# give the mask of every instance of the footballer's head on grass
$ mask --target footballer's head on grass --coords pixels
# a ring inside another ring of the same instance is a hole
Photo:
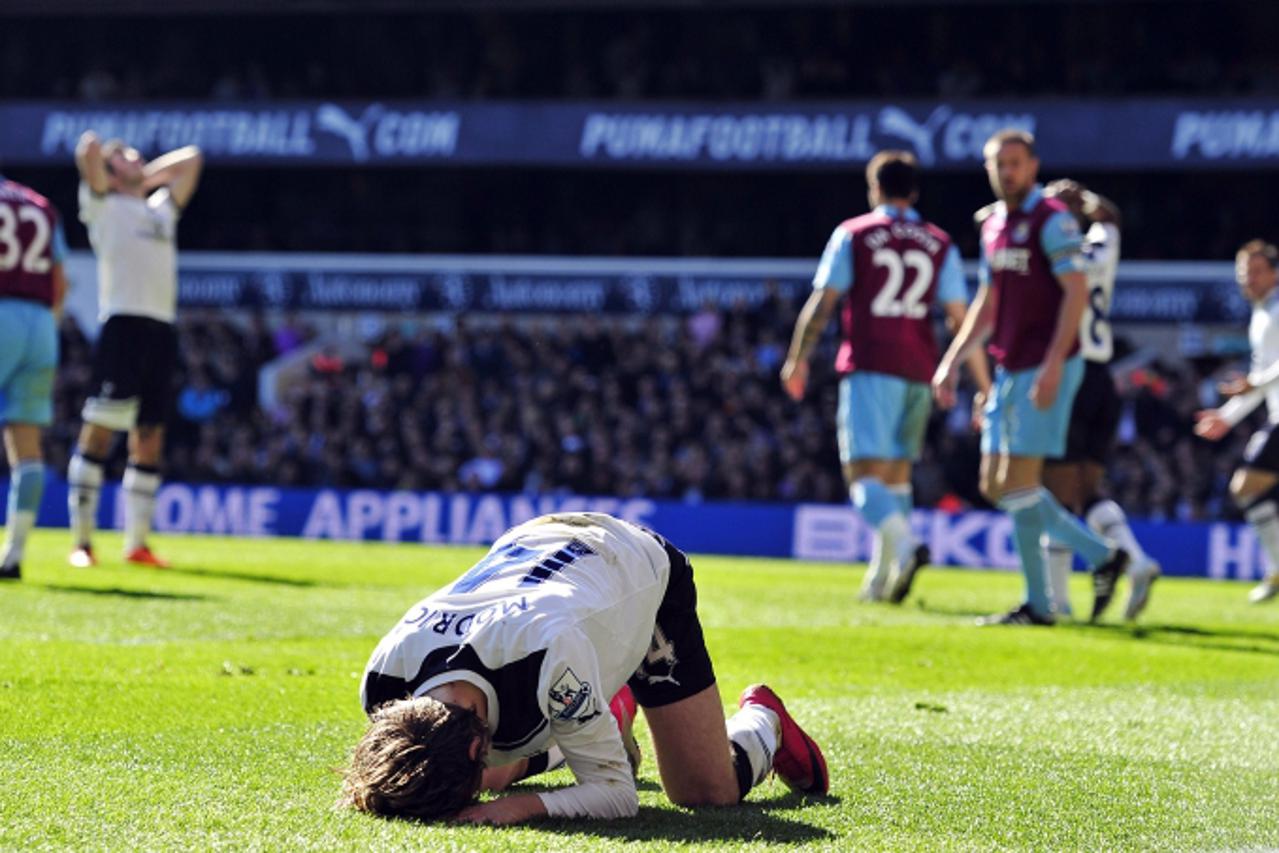
[[[475,799],[480,787],[489,736],[484,722],[474,708],[424,696],[386,703],[372,713],[369,728],[356,747],[345,777],[343,803],[356,809],[388,817],[430,820],[451,817]]]

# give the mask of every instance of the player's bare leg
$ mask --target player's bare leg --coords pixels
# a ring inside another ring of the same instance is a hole
[[[652,735],[662,785],[671,801],[682,806],[735,805],[773,769],[792,788],[813,793],[826,793],[829,783],[824,759],[816,743],[801,730],[772,691],[760,684],[746,690],[739,701],[739,711],[726,723],[723,716],[722,702],[717,685],[713,684],[700,692],[668,705],[643,709]]]
[[[8,499],[6,531],[4,543],[0,548],[0,579],[20,579],[20,566],[28,536],[34,525],[44,485],[44,471],[41,449],[41,428],[33,424],[11,423],[4,428],[4,444],[11,475]]]
[[[684,806],[736,804],[741,797],[718,686],[713,684],[697,694],[664,706],[643,709],[653,740],[656,760],[664,791],[673,803]]]
[[[164,426],[147,424],[138,426],[129,432],[129,462],[121,485],[125,492],[125,558],[127,562],[159,568],[167,568],[169,564],[151,552],[146,542],[151,530],[157,493],[161,484],[160,467],[163,450]]]
[[[103,469],[111,451],[115,435],[113,430],[97,424],[85,423],[81,429],[77,449],[68,466],[68,505],[74,547],[68,561],[77,568],[87,568],[97,564],[92,549],[92,535],[96,528],[96,519],[104,473]]]
[[[1275,500],[1274,489],[1279,483],[1279,475],[1255,468],[1243,467],[1235,471],[1230,484],[1231,496],[1255,532],[1269,563],[1269,568],[1261,583],[1250,592],[1249,599],[1252,603],[1260,603],[1279,596],[1279,504]]]

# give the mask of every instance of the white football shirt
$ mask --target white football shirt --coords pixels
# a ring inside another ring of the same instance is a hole
[[[559,745],[577,779],[577,786],[540,795],[552,816],[614,817],[633,814],[638,802],[628,760],[608,704],[615,692],[634,674],[650,649],[658,609],[670,574],[670,559],[655,537],[632,524],[598,513],[566,513],[536,518],[509,531],[494,544],[488,555],[459,579],[413,606],[376,648],[368,664],[360,698],[367,709],[370,676],[392,686],[392,691],[418,696],[439,685],[464,679],[486,693],[492,745],[486,763],[496,766],[546,751],[553,743]]]
[[[1094,222],[1085,236],[1082,250],[1087,280],[1088,298],[1081,320],[1079,336],[1081,352],[1086,360],[1108,365],[1113,356],[1113,334],[1109,318],[1112,304],[1120,252],[1120,231],[1113,223]]]
[[[1255,387],[1251,391],[1231,398],[1221,409],[1221,413],[1232,426],[1242,421],[1264,400],[1267,406],[1268,421],[1272,424],[1279,424],[1279,290],[1271,292],[1265,299],[1253,304],[1248,334],[1251,350],[1251,367],[1247,380]]]
[[[143,316],[169,323],[175,320],[177,293],[176,229],[180,213],[167,188],[158,189],[145,199],[118,193],[96,194],[82,181],[79,192],[79,218],[87,227],[91,244],[96,254],[99,285],[99,317],[103,322],[115,315]]]

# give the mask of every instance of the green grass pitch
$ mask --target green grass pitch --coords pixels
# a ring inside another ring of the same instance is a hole
[[[639,818],[615,823],[549,822],[508,830],[388,822],[334,809],[339,767],[365,724],[357,700],[358,676],[375,642],[418,597],[455,576],[476,558],[480,549],[208,538],[160,538],[157,549],[178,563],[171,572],[124,567],[110,557],[94,571],[65,568],[66,531],[40,531],[30,549],[24,581],[0,587],[0,849],[468,849],[565,850],[687,846],[714,848],[802,846],[814,849],[1253,849],[1279,846],[1279,606],[1248,606],[1242,584],[1163,579],[1141,627],[973,628],[973,616],[1013,604],[1021,586],[1015,574],[931,570],[920,576],[915,599],[898,609],[855,602],[861,567],[703,557],[695,560],[702,616],[726,704],[751,681],[769,681],[824,747],[833,779],[831,798],[806,802],[770,779],[738,809],[681,810],[661,795],[645,732]],[[119,538],[103,535],[98,552],[118,554]],[[1082,574],[1074,591],[1077,608],[1090,603]],[[546,781],[563,785],[570,777],[563,770]]]

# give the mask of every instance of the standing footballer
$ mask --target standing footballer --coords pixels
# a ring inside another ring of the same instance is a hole
[[[1276,490],[1279,486],[1279,363],[1279,247],[1257,238],[1243,245],[1236,255],[1236,276],[1243,295],[1253,305],[1248,334],[1252,352],[1252,370],[1245,376],[1223,383],[1219,391],[1230,399],[1221,407],[1198,412],[1195,433],[1212,441],[1219,440],[1265,401],[1269,421],[1248,441],[1242,462],[1230,481],[1231,496],[1256,533],[1269,562],[1268,574],[1250,593],[1249,600],[1256,604],[1279,596],[1279,504],[1276,500]]]
[[[59,214],[48,200],[29,188],[0,176],[0,417],[10,474],[5,541],[0,552],[0,579],[18,580],[27,537],[34,524],[44,485],[40,430],[51,422],[53,386],[58,357],[58,342],[54,315],[67,293],[63,264],[67,249]]]
[[[177,281],[175,236],[178,219],[196,190],[202,167],[201,151],[191,145],[146,162],[135,149],[119,141],[100,142],[94,133],[86,131],[77,145],[76,160],[80,175],[80,220],[86,224],[98,264],[100,333],[94,356],[94,392],[83,408],[84,425],[68,469],[69,507],[75,546],[69,559],[72,566],[89,567],[96,563],[91,543],[105,466],[116,432],[128,432],[129,458],[122,485],[125,492],[125,560],[158,568],[167,565],[146,546],[160,477],[165,417],[171,401],[171,382],[177,355],[175,328]]]
[[[1046,582],[1040,537],[1046,534],[1082,555],[1093,571],[1095,595],[1092,618],[1097,618],[1112,599],[1116,580],[1126,564],[1128,555],[1084,526],[1041,486],[1044,458],[1063,454],[1071,407],[1084,374],[1078,351],[1078,328],[1087,296],[1079,226],[1064,204],[1046,197],[1037,181],[1039,163],[1031,134],[1012,129],[998,132],[984,146],[985,165],[992,188],[999,199],[982,224],[979,291],[961,329],[937,369],[932,385],[941,406],[954,405],[958,363],[989,337],[989,349],[997,364],[995,382],[983,412],[981,479],[982,493],[1012,517],[1015,544],[1026,584],[1026,599],[1011,611],[982,620],[981,624],[1050,625],[1055,621]]]
[[[1122,404],[1109,366],[1115,345],[1109,320],[1120,251],[1120,212],[1113,202],[1073,181],[1060,180],[1046,186],[1045,195],[1061,200],[1086,229],[1082,250],[1089,295],[1082,317],[1079,336],[1084,365],[1083,379],[1072,409],[1064,456],[1045,459],[1044,485],[1063,505],[1082,517],[1093,531],[1118,543],[1128,554],[1129,595],[1124,614],[1127,619],[1136,619],[1148,602],[1151,585],[1159,574],[1159,565],[1145,553],[1129,525],[1124,511],[1115,501],[1103,496],[1102,485],[1119,423]],[[1045,555],[1055,615],[1071,616],[1068,586],[1074,555],[1069,547],[1047,537]]]
[[[916,572],[928,561],[927,547],[915,541],[908,522],[912,506],[911,471],[921,449],[931,407],[928,384],[938,357],[931,309],[940,302],[952,324],[959,326],[967,309],[967,292],[958,251],[945,231],[922,219],[913,206],[919,197],[920,169],[912,154],[902,151],[882,151],[869,161],[866,172],[871,212],[841,223],[830,238],[814,279],[813,291],[798,318],[781,378],[788,395],[799,401],[807,390],[808,360],[833,310],[842,303],[842,342],[835,364],[840,375],[837,435],[841,459],[852,502],[875,532],[872,559],[860,594],[864,600],[901,602],[908,593]],[[977,352],[971,366],[983,392],[989,384],[984,358]]]

